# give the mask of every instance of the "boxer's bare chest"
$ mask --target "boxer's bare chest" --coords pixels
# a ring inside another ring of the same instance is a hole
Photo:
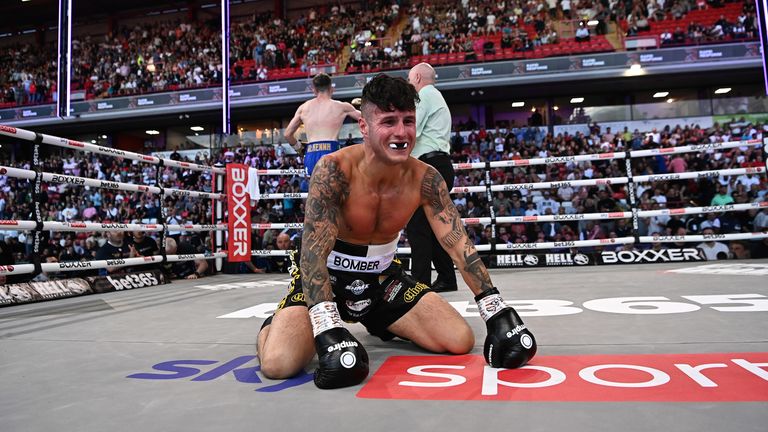
[[[382,244],[390,241],[397,236],[409,221],[414,211],[419,207],[421,202],[419,185],[412,182],[404,182],[394,187],[374,189],[353,181],[350,185],[350,193],[342,209],[343,221],[339,228],[339,237],[348,241],[360,244]]]

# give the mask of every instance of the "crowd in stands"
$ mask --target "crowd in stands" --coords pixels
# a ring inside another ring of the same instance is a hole
[[[608,22],[616,22],[631,36],[657,30],[662,44],[699,43],[710,41],[753,38],[757,36],[754,2],[724,3],[720,0],[482,0],[402,2],[382,0],[360,5],[324,5],[298,17],[279,19],[269,12],[234,18],[232,22],[231,66],[227,71],[235,81],[245,82],[304,77],[317,65],[337,64],[349,47],[346,73],[408,67],[409,63],[436,54],[454,54],[446,63],[472,62],[501,52],[528,53],[535,50],[541,56],[563,54],[556,50],[537,51],[542,47],[557,47],[563,39],[556,30],[558,21],[573,19],[581,23],[575,27],[574,41],[587,42],[606,33]],[[87,98],[99,98],[216,85],[222,80],[219,22],[198,20],[190,22],[157,22],[117,27],[110,34],[92,35],[75,33],[72,46],[73,90],[84,90]],[[0,105],[11,106],[49,103],[56,100],[56,46],[52,43],[7,46],[0,53]],[[718,18],[700,22],[686,17],[702,9],[724,11]],[[608,42],[602,38],[595,51],[614,50]],[[402,33],[389,31],[405,22]],[[586,24],[589,20],[597,24],[591,32]]]
[[[658,34],[662,45],[672,45],[695,44],[757,38],[758,26],[754,2],[725,3],[720,0],[699,0],[695,1],[687,0],[659,1],[651,0],[645,5],[634,5],[631,10],[627,9],[624,21],[619,17],[621,26],[625,29],[627,36],[640,36],[651,33]]]
[[[530,50],[534,45],[557,43],[558,38],[553,29],[553,15],[549,15],[546,2],[504,1],[500,2],[482,1],[465,1],[460,3],[444,2],[430,5],[413,4],[409,14],[410,27],[405,30],[402,36],[407,51],[414,55],[427,55],[435,53],[445,53],[460,52],[470,53],[511,48],[520,51]],[[497,46],[492,40],[495,35],[500,42]]]
[[[127,27],[119,27],[108,35],[74,35],[72,43],[72,91],[85,91],[85,98],[101,98],[170,90],[221,83],[220,31],[214,23],[184,23],[159,22]],[[0,63],[0,86],[4,102],[18,104],[52,103],[57,99],[56,82],[56,46],[50,43],[41,46],[25,45],[9,49]]]
[[[192,22],[159,22],[140,24],[131,27],[119,26],[108,35],[74,35],[72,45],[72,90],[85,90],[86,98],[101,98],[198,87],[220,84],[222,78],[220,24],[218,20]],[[353,38],[364,43],[382,36],[393,20],[390,7],[373,3],[369,9],[348,10],[343,6],[331,6],[328,14],[321,15],[314,9],[294,20],[277,19],[271,12],[233,19],[231,26],[231,75],[234,80],[251,81],[275,79],[273,72],[294,71],[293,77],[306,76],[313,65],[335,64],[337,57]],[[56,97],[56,45],[48,43],[41,45],[26,44],[8,47],[0,56],[0,103],[7,105],[25,105],[53,102]]]
[[[552,135],[533,127],[508,130],[480,128],[463,133],[457,130],[451,140],[454,163],[477,162],[600,153],[763,138],[768,132],[765,124],[736,120],[726,125],[716,124],[710,128],[670,126],[658,131],[616,131],[592,123],[589,133]],[[79,221],[129,223],[211,223],[211,203],[186,197],[167,196],[160,199],[152,194],[130,193],[65,184],[47,184],[44,189],[43,220],[68,222]],[[629,211],[626,185],[605,184],[588,187],[573,187],[567,184],[551,189],[524,189],[497,193],[489,199],[484,193],[460,193],[452,196],[462,217],[489,217],[518,216]],[[637,184],[639,210],[767,202],[768,178],[764,175],[745,174],[736,176]],[[548,223],[496,223],[496,237],[492,239],[490,226],[467,225],[467,231],[474,244],[544,242],[619,238],[633,235],[630,219],[590,221],[577,219]],[[768,232],[768,205],[756,210],[639,218],[638,236]],[[55,150],[44,158],[43,171],[120,182],[155,185],[157,167],[125,159]],[[746,146],[730,149],[635,159],[632,163],[633,175],[675,173],[765,166],[762,147]],[[625,175],[621,160],[492,169],[490,176],[492,184],[532,183],[619,177]],[[100,233],[50,232],[41,251],[45,263],[93,259],[105,240]],[[223,149],[211,159],[196,158],[190,162],[206,164],[240,162],[255,168],[302,169],[302,157],[282,154],[271,145]],[[0,175],[0,219],[33,220],[32,181]],[[296,198],[258,200],[250,218],[255,223],[303,221],[304,200]],[[210,174],[164,167],[160,174],[160,186],[211,192]],[[307,191],[307,180],[302,176],[263,176],[259,180],[260,193],[294,193]],[[15,263],[30,262],[34,238],[28,231],[2,230],[3,241],[15,252]],[[768,257],[768,242],[730,242],[741,250],[739,257]],[[485,185],[484,170],[459,170],[456,177],[455,187]],[[211,251],[207,233],[168,232],[198,247],[198,252]],[[263,229],[253,232],[254,248],[277,248],[276,230]],[[0,165],[29,168],[29,162],[1,160]],[[661,244],[616,246],[616,248],[661,248]],[[698,247],[722,249],[725,244]],[[691,244],[677,243],[675,247],[691,247]],[[403,237],[400,246],[407,246],[407,238]],[[183,159],[177,152],[170,158]],[[300,234],[290,231],[291,238]]]
[[[0,51],[0,106],[19,106],[50,102],[54,99],[56,92],[56,85],[57,69],[55,57],[51,50],[56,48],[48,46],[37,49],[31,45],[25,44],[5,47]]]

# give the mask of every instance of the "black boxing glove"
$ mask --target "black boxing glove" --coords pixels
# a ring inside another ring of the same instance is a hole
[[[533,335],[527,328],[515,310],[505,304],[496,288],[491,288],[481,293],[475,297],[481,316],[486,321],[487,335],[484,346],[484,356],[489,365],[496,368],[515,368],[523,366],[536,354],[537,348],[536,341]]]
[[[317,387],[323,389],[331,389],[352,386],[359,384],[366,378],[369,372],[369,361],[367,353],[361,344],[343,325],[335,303],[330,301],[315,304],[309,311],[315,339],[315,345],[319,360],[319,367],[315,370],[314,381]]]

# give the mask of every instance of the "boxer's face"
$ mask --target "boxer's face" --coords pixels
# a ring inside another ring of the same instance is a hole
[[[408,160],[415,144],[416,128],[415,111],[384,111],[374,106],[366,110],[368,114],[360,118],[359,125],[365,142],[378,158],[385,163],[390,164],[402,163]]]

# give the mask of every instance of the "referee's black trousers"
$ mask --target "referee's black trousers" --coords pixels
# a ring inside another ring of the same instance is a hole
[[[418,281],[430,285],[432,284],[431,275],[431,263],[433,263],[437,274],[436,283],[441,283],[453,288],[457,283],[452,260],[439,243],[434,234],[428,222],[423,209],[419,208],[408,223],[406,231],[411,248],[411,275]],[[441,152],[433,152],[420,156],[420,160],[436,168],[446,182],[449,191],[453,188],[454,178],[454,170],[449,154]]]

